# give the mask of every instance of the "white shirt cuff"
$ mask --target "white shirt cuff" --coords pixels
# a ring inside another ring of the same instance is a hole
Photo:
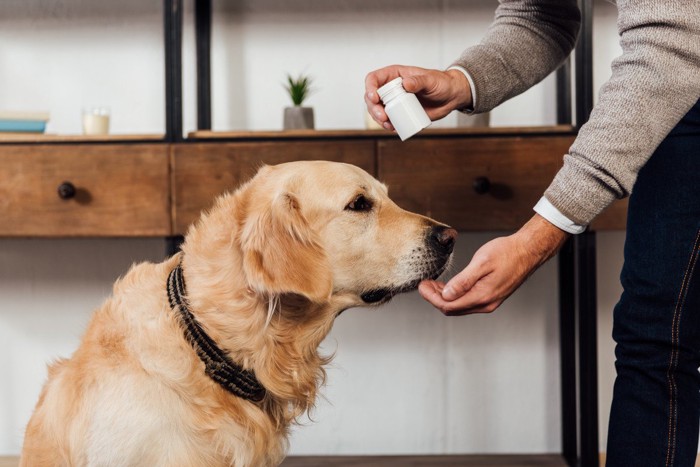
[[[587,226],[576,224],[563,214],[543,196],[533,209],[541,216],[557,227],[571,234],[579,234],[585,231]]]
[[[462,109],[458,109],[467,113],[472,113],[476,105],[476,101],[477,99],[474,81],[468,71],[464,68],[457,65],[455,65],[448,68],[447,70],[457,70],[464,74],[467,79],[469,83],[472,99],[472,105],[470,109],[469,107]]]

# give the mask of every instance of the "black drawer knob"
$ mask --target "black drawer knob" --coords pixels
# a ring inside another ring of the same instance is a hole
[[[60,198],[64,200],[68,200],[74,198],[76,194],[76,189],[74,185],[70,182],[67,181],[62,183],[58,188],[58,194]]]
[[[473,184],[473,188],[476,193],[482,195],[488,193],[491,187],[491,182],[487,177],[478,177],[474,179]]]

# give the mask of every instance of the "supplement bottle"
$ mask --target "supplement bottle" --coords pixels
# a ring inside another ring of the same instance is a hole
[[[377,92],[384,105],[387,114],[391,123],[396,130],[402,141],[406,140],[431,124],[430,119],[414,94],[406,92],[402,85],[402,78],[398,77],[378,89]]]

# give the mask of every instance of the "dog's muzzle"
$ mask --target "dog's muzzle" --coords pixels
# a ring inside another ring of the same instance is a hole
[[[456,230],[447,226],[436,226],[431,229],[428,240],[429,244],[438,255],[448,258],[453,251],[456,239],[458,234]]]
[[[434,226],[429,231],[427,236],[426,243],[429,248],[430,252],[427,263],[422,271],[420,276],[410,282],[394,288],[384,288],[367,291],[361,295],[361,299],[368,304],[376,304],[390,300],[395,295],[416,289],[422,280],[435,280],[443,273],[447,266],[454,248],[455,242],[458,234],[456,230],[447,226]]]

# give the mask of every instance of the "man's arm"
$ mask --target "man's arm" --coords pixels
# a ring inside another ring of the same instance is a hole
[[[501,0],[496,12],[494,20],[479,45],[467,48],[453,64],[466,70],[472,78],[475,92],[474,112],[479,113],[489,111],[504,101],[525,91],[543,79],[562,64],[574,48],[580,25],[580,13],[575,0]]]
[[[630,195],[639,171],[669,132],[700,98],[700,0],[675,0],[669,3],[650,0],[618,0],[620,41],[624,53],[612,63],[612,75],[601,90],[599,100],[564,160],[564,165],[544,195],[563,214],[576,223],[586,225],[615,199]]]

